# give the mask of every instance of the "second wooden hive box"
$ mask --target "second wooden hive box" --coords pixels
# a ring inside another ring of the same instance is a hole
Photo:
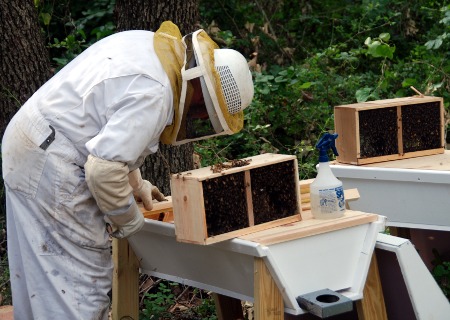
[[[443,99],[439,97],[423,96],[382,100],[339,106],[334,107],[335,125],[335,131],[340,135],[336,142],[337,151],[340,155],[336,157],[338,162],[360,165],[378,162],[436,154],[444,152],[444,112]]]
[[[213,173],[212,167],[207,167],[172,175],[171,181],[174,218],[176,237],[177,241],[200,244],[210,244],[280,225],[301,220],[300,196],[297,161],[295,156],[272,154],[265,154],[240,160],[249,163],[240,167],[236,166]]]

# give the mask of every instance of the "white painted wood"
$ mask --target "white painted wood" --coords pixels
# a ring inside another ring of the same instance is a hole
[[[352,287],[359,269],[367,274],[368,265],[359,263],[361,255],[367,256],[363,248],[366,236],[371,226],[367,224],[319,235],[268,246],[267,264],[275,281],[281,290],[286,308],[298,309],[296,300],[297,296],[327,288],[336,291]],[[372,240],[372,249],[375,240]]]
[[[376,244],[377,248],[395,253],[397,257],[401,270],[412,304],[416,316],[418,320],[432,319],[437,320],[447,320],[450,316],[450,304],[423,262],[413,245],[409,240],[383,234],[379,234]]]
[[[253,269],[255,257],[263,258],[274,279],[282,293],[286,312],[295,315],[305,313],[296,302],[296,297],[302,294],[327,288],[337,291],[353,300],[361,299],[371,257],[378,232],[384,229],[385,220],[382,216],[378,221],[370,223],[266,246],[258,243],[237,238],[206,246],[176,242],[174,224],[147,219],[142,230],[130,238],[129,242],[140,261],[141,271],[146,274],[211,291],[247,301],[253,301]]]
[[[434,170],[440,166],[439,158],[450,160],[450,153],[446,152],[445,155],[422,157],[436,159],[435,167],[431,167],[427,170],[407,168],[388,168],[389,163],[384,163],[378,167],[374,164],[370,166],[356,166],[333,164],[331,168],[335,176],[343,182],[344,189],[357,188],[360,194],[360,199],[349,203],[351,209],[383,215],[387,217],[386,225],[391,226],[436,230],[450,231],[450,217],[449,213],[450,203],[450,170]],[[408,160],[391,161],[393,167],[401,161],[414,160],[409,158]]]

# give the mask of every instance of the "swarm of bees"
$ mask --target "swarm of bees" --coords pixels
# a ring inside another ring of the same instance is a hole
[[[227,169],[237,167],[242,167],[250,164],[251,160],[252,159],[240,159],[236,160],[232,160],[228,162],[215,164],[211,166],[211,171],[215,173],[219,173]]]

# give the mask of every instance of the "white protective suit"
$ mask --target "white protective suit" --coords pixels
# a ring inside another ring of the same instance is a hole
[[[145,156],[157,150],[160,135],[165,127],[172,121],[173,109],[173,98],[170,82],[153,48],[153,33],[146,31],[128,31],[115,34],[93,45],[60,71],[34,94],[17,113],[8,126],[2,142],[3,173],[6,189],[8,248],[15,320],[80,319],[107,319],[109,300],[107,294],[111,288],[112,264],[108,235],[105,229],[104,215],[99,209],[86,183],[84,166],[89,155],[109,161],[125,163],[131,171],[139,167]],[[131,193],[127,207],[117,209],[115,214],[122,214],[135,202]]]

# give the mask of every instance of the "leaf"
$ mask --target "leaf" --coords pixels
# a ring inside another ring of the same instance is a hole
[[[267,82],[274,79],[274,76],[270,75],[261,75],[257,77],[256,76],[255,82]]]
[[[379,36],[379,37],[382,41],[387,42],[390,40],[390,34],[388,33],[381,33]]]
[[[372,89],[372,88],[365,87],[365,88],[357,90],[355,96],[356,96],[357,102],[363,102],[367,101],[371,93]]]
[[[277,83],[286,82],[288,81],[287,78],[286,78],[282,76],[279,76],[275,78],[275,82]]]
[[[416,79],[411,78],[407,78],[403,80],[402,85],[403,88],[413,86],[415,86],[417,83]]]
[[[390,47],[389,45],[383,44],[377,41],[374,41],[369,47],[368,52],[371,56],[376,57],[390,58],[391,60],[393,57],[393,52],[395,51],[395,47]]]
[[[264,95],[266,95],[270,93],[270,88],[267,86],[265,86],[259,90],[260,93]]]
[[[48,26],[50,23],[51,19],[51,15],[48,13],[41,13],[40,16],[44,24],[44,25]]]
[[[313,84],[312,82],[306,82],[304,83],[300,86],[298,87],[301,89],[306,89],[310,88]]]
[[[444,275],[445,274],[445,270],[443,266],[441,265],[439,265],[434,268],[433,273],[434,275],[440,277]]]
[[[438,38],[434,40],[430,40],[425,43],[426,48],[429,50],[437,49],[441,46],[443,42],[442,38],[438,37]]]

